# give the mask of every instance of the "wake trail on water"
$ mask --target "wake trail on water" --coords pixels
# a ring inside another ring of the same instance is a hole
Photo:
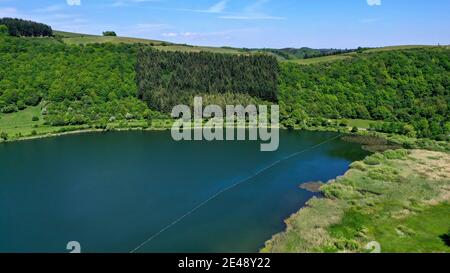
[[[221,190],[202,202],[186,213],[179,217],[174,221],[169,224],[159,231],[140,244],[135,248],[128,253],[135,253],[148,244],[160,235],[172,227],[204,206],[208,203],[224,193],[241,185],[249,181],[258,176],[264,172],[285,161],[304,153],[312,150],[330,142],[344,135],[340,134],[336,136],[327,140],[298,152],[296,152],[278,160],[263,168],[252,175],[248,177]]]

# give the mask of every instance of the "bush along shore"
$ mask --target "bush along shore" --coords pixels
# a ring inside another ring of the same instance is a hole
[[[347,173],[321,187],[324,198],[314,198],[308,202],[307,206],[286,220],[287,230],[277,235],[267,242],[261,252],[371,252],[370,245],[379,244],[382,252],[450,252],[449,240],[450,224],[450,154],[436,151],[398,149],[374,154],[361,161],[354,162]]]

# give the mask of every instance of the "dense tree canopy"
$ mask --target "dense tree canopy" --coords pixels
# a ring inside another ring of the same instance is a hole
[[[165,52],[148,49],[140,51],[138,55],[137,74],[139,89],[139,97],[143,99],[153,108],[164,111],[171,111],[172,107],[186,101],[182,98],[190,97],[194,94],[217,94],[232,93],[245,94],[270,101],[276,101],[278,90],[278,65],[275,58],[263,55],[244,56],[227,54],[199,53]]]
[[[412,125],[420,137],[428,137],[450,133],[445,131],[449,127],[450,101],[450,50],[443,48],[430,48],[360,54],[355,59],[329,63],[304,66],[288,63],[282,65],[280,89],[280,102],[284,108],[285,116],[292,116],[295,111],[300,116],[306,115],[330,118],[355,118],[399,122]]]
[[[50,26],[44,24],[26,20],[11,18],[0,18],[0,25],[5,25],[8,29],[9,35],[14,36],[25,36],[29,37],[48,36],[53,36],[53,32]]]
[[[116,119],[147,118],[151,115],[159,115],[154,110],[169,112],[176,104],[190,104],[194,95],[203,95],[206,104],[265,104],[277,101],[280,105],[282,123],[290,127],[312,118],[319,124],[327,124],[328,119],[350,118],[387,121],[373,125],[373,130],[422,137],[446,136],[450,134],[450,50],[446,48],[428,48],[354,54],[352,59],[312,65],[300,65],[293,63],[277,63],[275,58],[263,54],[241,55],[203,53],[162,52],[143,45],[107,44],[67,45],[55,38],[20,38],[12,36],[41,36],[50,35],[51,28],[31,22],[13,19],[1,19],[0,27],[0,112],[11,113],[40,104],[47,123],[52,125],[81,124]]]
[[[148,108],[145,104],[136,98],[137,89],[135,81],[135,70],[137,46],[129,45],[96,44],[84,46],[70,46],[59,43],[55,40],[49,41],[42,39],[26,39],[4,36],[0,40],[0,105],[0,111],[7,113],[14,112],[42,102],[47,122],[54,125],[73,124],[80,124],[92,121],[114,117],[118,119],[123,118],[128,114],[137,118],[141,117]]]

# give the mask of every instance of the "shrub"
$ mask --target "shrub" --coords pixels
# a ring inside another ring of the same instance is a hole
[[[21,100],[17,101],[16,103],[18,110],[22,110],[26,109],[26,104]]]
[[[32,136],[36,136],[37,135],[37,131],[36,130],[32,130],[31,133]]]
[[[332,199],[334,198],[341,199],[348,199],[355,198],[360,196],[360,193],[356,192],[352,186],[340,184],[341,183],[332,183],[330,184],[324,185],[321,189],[325,196]]]
[[[384,153],[385,158],[392,160],[405,160],[408,155],[408,151],[403,149],[398,149],[400,150],[389,150]]]
[[[0,139],[4,139],[2,140],[7,141],[9,137],[7,133],[5,132],[1,132],[0,135]]]
[[[384,158],[382,154],[377,153],[373,155],[364,159],[364,163],[367,165],[374,166],[381,164],[381,163]]]
[[[0,25],[0,35],[7,35],[9,34],[8,27],[5,25]]]
[[[113,36],[114,37],[118,35],[113,31],[105,31],[104,33],[103,31],[103,36]]]
[[[372,179],[385,182],[394,182],[398,181],[398,171],[390,167],[383,166],[375,169],[371,169],[368,174],[368,176]]]
[[[351,131],[352,133],[356,133],[360,130],[356,127],[353,127]]]
[[[355,162],[353,162],[350,166],[352,169],[356,169],[362,171],[366,171],[367,169],[363,162],[357,161]]]
[[[15,105],[8,105],[4,107],[1,110],[2,113],[11,113],[16,112],[18,111],[18,107]]]
[[[333,243],[338,250],[344,251],[342,250],[347,250],[354,251],[359,249],[360,248],[359,243],[354,240],[344,239],[340,239]]]
[[[130,113],[126,113],[125,118],[128,120],[130,120],[134,118],[134,115]]]
[[[407,236],[414,236],[415,234],[414,230],[411,229],[405,226],[401,225],[397,227],[397,230]]]
[[[344,120],[342,120],[341,122],[340,120],[339,126],[342,127],[347,127],[348,126],[348,122]]]
[[[32,119],[33,122],[39,121],[39,117],[35,116],[33,116]]]

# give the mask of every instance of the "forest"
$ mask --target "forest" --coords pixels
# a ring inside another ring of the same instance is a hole
[[[0,37],[0,102],[0,111],[4,113],[10,113],[22,110],[29,106],[42,105],[45,118],[48,124],[57,126],[66,125],[78,125],[93,121],[106,121],[110,119],[141,118],[148,113],[148,108],[144,103],[136,98],[137,89],[135,81],[135,70],[137,46],[130,45],[97,44],[82,46],[71,46],[60,43],[52,38],[48,40],[40,38],[32,39],[26,39],[4,36]]]
[[[206,103],[224,106],[228,104],[262,104],[279,103],[281,122],[286,128],[301,127],[308,123],[326,126],[330,120],[353,119],[384,121],[372,125],[370,129],[383,132],[445,140],[450,133],[450,50],[444,47],[394,50],[369,53],[354,53],[351,59],[311,65],[301,65],[291,62],[279,62],[273,57],[263,53],[231,54],[172,52],[159,51],[142,44],[109,44],[68,45],[54,37],[24,38],[11,36],[11,22],[18,23],[22,21],[27,31],[19,35],[43,35],[45,27],[35,33],[29,28],[46,25],[14,19],[3,19],[6,24],[0,27],[0,113],[12,113],[23,110],[30,106],[41,105],[46,124],[58,126],[92,123],[105,123],[112,120],[145,119],[169,113],[174,105],[183,104],[191,105],[194,94],[203,96]]]
[[[278,93],[278,64],[275,58],[261,54],[247,55],[216,54],[205,52],[198,53],[166,52],[149,49],[143,49],[138,52],[137,69],[138,95],[152,108],[169,113],[174,106],[181,103],[186,104],[192,96],[202,94],[223,94],[228,93],[245,94],[269,101],[276,101]]]
[[[0,25],[5,25],[8,29],[9,35],[14,36],[37,37],[41,36],[48,37],[53,36],[53,32],[50,26],[44,24],[31,21],[13,18],[0,18]]]
[[[291,63],[282,63],[281,68],[279,102],[286,122],[300,123],[305,116],[320,117],[335,119],[341,118],[379,120],[389,121],[380,128],[373,128],[380,131],[405,134],[412,136],[425,137],[433,137],[450,134],[449,114],[450,92],[450,50],[443,48],[431,48],[409,50],[378,52],[358,55],[355,59],[312,65],[299,65]]]

